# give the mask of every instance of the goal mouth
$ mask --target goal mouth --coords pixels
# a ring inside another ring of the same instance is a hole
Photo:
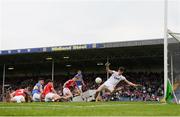
[[[169,36],[168,41],[168,72],[169,70],[168,74],[168,78],[170,81],[173,87],[174,95],[174,101],[178,103],[179,103],[180,99],[180,33],[174,32],[170,30],[167,31],[169,32],[167,32]]]

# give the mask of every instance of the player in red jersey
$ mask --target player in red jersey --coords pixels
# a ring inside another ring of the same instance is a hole
[[[57,101],[62,98],[56,93],[56,92],[53,85],[53,81],[49,79],[48,81],[47,79],[47,83],[45,87],[44,86],[44,90],[43,93],[42,93],[45,99],[45,102],[49,102],[54,101],[52,102]]]
[[[11,100],[9,101],[13,102],[22,103],[20,102],[25,102],[25,98],[28,94],[28,91],[25,89],[21,87],[18,87],[15,91],[10,94]]]
[[[71,93],[71,89],[75,91],[76,93],[76,95],[80,95],[80,91],[76,83],[76,81],[79,79],[76,77],[73,78],[65,82],[63,87],[63,91],[64,99],[68,100],[72,98],[73,96],[72,91]]]

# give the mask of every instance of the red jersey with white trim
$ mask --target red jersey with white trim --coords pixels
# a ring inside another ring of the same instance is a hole
[[[70,89],[71,87],[75,87],[73,88],[77,87],[77,85],[75,81],[73,80],[68,80],[66,84],[65,83],[65,88],[69,88]]]
[[[52,92],[53,87],[49,82],[44,88],[43,94],[45,97],[48,93]]]
[[[15,91],[15,96],[24,96],[25,98],[25,90],[23,89],[19,89]]]

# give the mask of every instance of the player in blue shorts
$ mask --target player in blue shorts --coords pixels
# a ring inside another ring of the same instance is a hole
[[[43,91],[43,89],[44,81],[41,77],[38,82],[39,83],[36,83],[34,87],[32,93],[34,103],[35,102],[40,102],[42,98],[41,99],[41,95]]]
[[[80,94],[82,98],[82,92],[83,94],[82,87],[86,85],[85,84],[83,78],[82,71],[80,70],[78,70],[76,75],[73,77],[77,78],[77,79],[76,83],[80,91]]]

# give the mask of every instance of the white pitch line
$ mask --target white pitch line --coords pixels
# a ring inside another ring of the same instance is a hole
[[[14,106],[10,107],[0,107],[0,109],[20,109],[21,110],[26,109],[30,110],[28,109],[46,109],[59,110],[64,110],[64,106],[63,108],[57,108],[53,107],[55,108],[43,107],[35,107],[37,108],[31,107],[21,107],[17,106]],[[69,107],[68,106],[68,108],[69,108]]]
[[[125,106],[134,105],[132,104],[113,104],[115,105],[111,104],[107,104],[95,105],[86,105],[80,106],[76,105],[78,106],[74,105],[56,105],[52,104],[48,105],[36,104],[32,104],[34,105],[26,105],[12,106],[7,106],[9,107],[6,106],[2,106],[0,107],[1,109],[6,108],[6,109],[10,108],[8,109],[17,108],[21,108],[22,109],[27,108],[25,109],[29,108],[27,109],[36,108],[40,109],[38,108],[47,109],[45,108],[50,109],[49,107],[64,107],[62,108],[52,108],[55,109],[72,108],[87,108],[102,107],[110,107],[121,106]],[[144,104],[146,105],[155,106],[153,105],[161,106],[165,104],[163,104]],[[33,107],[28,107],[28,106],[32,106]]]
[[[101,103],[103,104],[91,105],[84,105],[80,106],[76,105],[61,105],[61,103],[58,104],[60,105],[54,104],[49,104],[45,105],[41,104],[33,104],[28,106],[33,106],[31,105],[36,106],[58,106],[56,107],[60,106],[64,106],[77,107],[90,107],[101,106],[99,107],[104,106],[124,106],[128,105],[126,106],[133,105],[137,105],[135,104],[105,104]],[[166,105],[166,103],[153,103],[155,104],[151,103],[145,103],[142,105],[154,105],[152,106],[157,105],[157,106],[160,105]]]

